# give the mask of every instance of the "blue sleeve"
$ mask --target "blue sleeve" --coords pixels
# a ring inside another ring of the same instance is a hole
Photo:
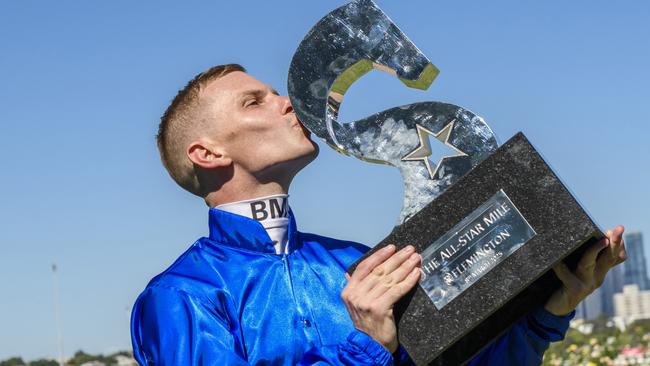
[[[569,322],[576,312],[560,317],[556,316],[539,307],[516,323],[503,335],[494,341],[469,362],[467,366],[488,365],[515,365],[519,366],[540,365],[544,354],[550,343],[562,340],[569,326]]]
[[[172,288],[157,286],[146,289],[136,302],[132,313],[131,328],[132,343],[135,359],[142,365],[248,365],[242,355],[242,346],[231,334],[224,318],[215,313],[208,317],[209,312],[202,310],[201,301],[182,291]]]
[[[134,357],[142,365],[249,365],[245,353],[245,348],[237,335],[239,328],[230,326],[226,314],[218,311],[206,311],[202,309],[201,301],[181,291],[171,288],[157,286],[146,290],[137,300],[133,311],[131,324],[132,342]],[[305,353],[298,365],[392,365],[392,356],[388,351],[366,334],[359,331],[352,331],[346,340],[337,345],[312,348]]]

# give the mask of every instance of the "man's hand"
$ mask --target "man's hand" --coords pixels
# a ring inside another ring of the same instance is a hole
[[[408,246],[397,252],[394,245],[390,245],[374,253],[359,264],[351,277],[346,273],[348,283],[341,293],[341,297],[347,309],[356,328],[370,336],[392,353],[396,351],[398,346],[397,334],[393,311],[394,304],[417,284],[420,277],[419,265],[421,258],[415,251],[414,247]]]
[[[551,296],[545,305],[545,309],[554,315],[563,316],[573,311],[580,302],[602,284],[609,269],[624,261],[627,257],[622,236],[625,228],[620,225],[612,230],[608,230],[605,238],[591,246],[583,255],[573,274],[562,261],[552,269],[562,283],[562,287]]]

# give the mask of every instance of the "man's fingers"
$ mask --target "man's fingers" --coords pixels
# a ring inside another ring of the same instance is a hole
[[[624,229],[623,225],[619,225],[613,229],[607,232],[608,237],[610,242],[610,251],[613,258],[616,263],[620,263],[622,257],[626,257],[625,255],[621,255],[621,252],[625,250],[623,237]]]
[[[407,279],[408,275],[420,264],[421,258],[418,253],[412,253],[400,266],[390,273],[378,278],[371,290],[370,288],[369,296],[372,298],[378,298],[393,287],[398,286],[402,282]]]
[[[601,284],[609,270],[616,265],[622,263],[627,258],[627,254],[625,250],[624,240],[623,240],[622,236],[624,229],[622,225],[618,225],[614,230],[608,230],[606,234],[608,239],[609,244],[607,250],[607,255],[601,255],[597,260],[595,271],[595,280],[597,285]]]
[[[546,303],[545,308],[555,315],[565,314],[574,309],[577,304],[602,284],[609,269],[626,259],[625,247],[622,236],[624,229],[620,224],[613,230],[608,231],[605,238],[587,248],[579,262],[575,272],[571,272],[563,262],[558,263],[553,269],[555,273],[564,286],[557,290]]]
[[[622,241],[621,244],[620,250],[617,256],[617,260],[616,264],[619,264],[623,262],[627,259],[628,256],[627,255],[626,249],[624,241]]]
[[[415,249],[412,245],[408,245],[393,255],[372,271],[370,272],[380,276],[391,273],[401,266],[405,261],[407,261],[412,254],[415,253]]]
[[[556,264],[553,268],[553,270],[556,275],[564,285],[565,287],[570,288],[574,288],[581,283],[580,279],[578,278],[572,273],[564,262],[560,261],[560,262]]]
[[[590,246],[585,252],[580,260],[576,269],[576,274],[584,280],[586,277],[593,276],[593,272],[596,265],[596,259],[601,250],[605,248],[608,244],[608,239],[605,238]]]
[[[408,274],[403,281],[393,286],[384,293],[378,300],[379,304],[377,305],[384,307],[392,307],[396,302],[413,289],[413,287],[417,284],[421,274],[419,267],[414,267]]]
[[[616,260],[617,259],[609,255],[603,255],[598,258],[594,272],[594,276],[593,280],[596,286],[597,287],[601,287],[600,286],[604,280],[606,275],[609,270],[617,264]]]
[[[612,230],[608,231],[608,236],[611,242],[617,245],[622,241],[622,237],[625,229],[623,225],[618,225]]]
[[[395,251],[395,246],[391,244],[377,251],[359,263],[351,277],[351,280],[355,281],[359,281],[366,277],[372,270],[381,264],[391,256]]]
[[[374,288],[384,283],[393,283],[397,282],[392,277],[392,272],[397,268],[398,268],[408,261],[409,256],[413,254],[416,250],[411,246],[407,246],[394,254],[382,263],[370,271],[371,272],[362,279],[358,280],[356,286],[360,292],[369,293]]]

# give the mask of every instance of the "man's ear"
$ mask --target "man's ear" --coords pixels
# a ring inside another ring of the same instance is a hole
[[[219,168],[229,166],[232,162],[232,160],[223,149],[202,139],[191,143],[188,147],[187,152],[188,158],[195,164],[202,168],[209,169]]]

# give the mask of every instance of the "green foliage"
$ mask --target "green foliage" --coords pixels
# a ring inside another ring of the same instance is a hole
[[[115,365],[117,364],[117,356],[133,357],[132,356],[131,352],[125,351],[121,351],[107,356],[101,355],[91,355],[79,350],[73,356],[66,361],[66,366],[78,366],[88,362],[98,361],[108,366]],[[4,361],[0,361],[0,366],[59,366],[58,362],[54,360],[42,359],[36,360],[28,363],[24,362],[22,358],[18,357],[14,357]]]
[[[34,361],[33,361],[29,363],[29,366],[59,366],[59,363],[56,361],[54,360],[41,359]]]
[[[637,321],[629,326],[623,333],[604,317],[590,322],[593,326],[593,332],[588,335],[574,329],[569,329],[563,341],[551,344],[544,357],[542,365],[547,366],[582,365],[596,366],[601,365],[650,365],[644,361],[640,363],[636,360],[629,360],[620,354],[623,349],[640,347],[645,350],[650,349],[650,320]]]
[[[22,358],[18,357],[13,357],[9,359],[4,361],[0,361],[0,366],[22,366],[26,365]]]
[[[73,357],[69,359],[66,363],[66,365],[71,366],[78,366],[85,363],[94,361],[98,361],[103,363],[106,365],[110,365],[115,363],[114,358],[110,356],[96,355],[90,355],[80,350],[75,353]]]

